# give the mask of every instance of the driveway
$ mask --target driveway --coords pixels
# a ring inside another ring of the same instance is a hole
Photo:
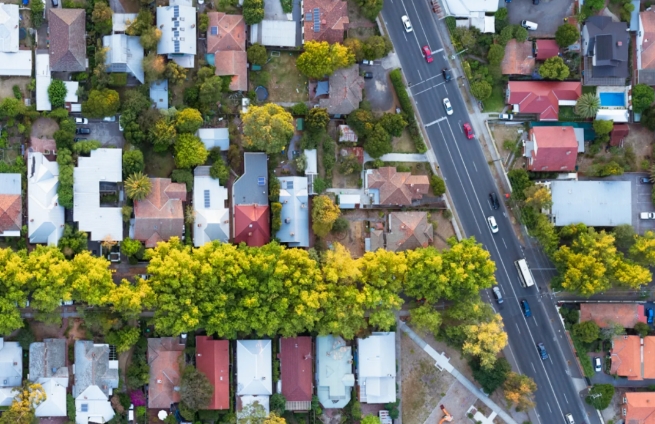
[[[373,74],[373,78],[369,79],[365,79],[365,99],[369,101],[373,111],[386,112],[393,108],[393,100],[392,87],[389,80],[387,70],[382,66],[380,61],[375,61],[373,65],[360,65],[360,73],[366,72],[370,72]]]
[[[96,120],[90,120],[88,126],[91,130],[91,134],[85,137],[91,140],[97,140],[101,142],[103,147],[115,147],[122,148],[124,144],[124,137],[118,126],[118,122],[107,122]]]
[[[562,24],[564,18],[573,15],[573,2],[570,0],[540,0],[539,5],[533,5],[532,1],[528,0],[517,0],[506,4],[508,11],[509,22],[516,25],[520,25],[522,20],[527,20],[538,24],[538,30],[529,32],[532,37],[554,37],[557,27]]]

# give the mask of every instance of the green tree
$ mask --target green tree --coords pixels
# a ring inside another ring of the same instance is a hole
[[[88,155],[92,151],[98,149],[103,145],[97,140],[82,140],[84,141],[79,141],[73,144],[73,152],[82,155]]]
[[[149,58],[147,63],[157,65],[157,68],[154,73],[146,73],[146,77],[152,78],[152,81],[156,80],[158,75],[159,77],[163,71],[161,71],[163,64],[163,57],[160,56],[155,59],[155,54],[157,45],[162,35],[162,31],[158,28],[154,26],[150,26],[141,33],[139,41],[144,50],[148,52],[147,58]],[[144,66],[146,62],[144,58]],[[143,68],[147,71],[149,70]]]
[[[360,422],[362,424],[380,424],[381,422],[379,417],[375,415],[365,415]]]
[[[354,55],[348,48],[338,43],[330,44],[326,42],[307,41],[304,46],[304,51],[297,59],[296,66],[299,71],[308,77],[317,79],[332,74],[338,69],[347,67],[353,64],[355,60]]]
[[[113,14],[111,9],[107,3],[102,1],[95,2],[91,18],[95,29],[97,33],[101,35],[105,35],[111,33],[112,29],[112,16]]]
[[[346,38],[342,44],[351,51],[355,57],[355,62],[361,62],[364,58],[363,42],[356,38]]]
[[[508,25],[501,30],[499,35],[498,37],[498,41],[503,48],[514,36],[514,26],[512,25]]]
[[[35,410],[39,404],[46,400],[46,394],[40,383],[33,383],[28,380],[23,380],[22,387],[16,390],[16,395],[8,409],[4,411],[0,419],[0,424],[31,424],[36,421]]]
[[[141,251],[143,247],[142,243],[138,240],[135,240],[128,237],[124,239],[121,243],[121,252],[129,257],[137,255]]]
[[[639,336],[643,338],[647,336],[650,332],[650,326],[646,323],[642,322],[638,322],[634,325],[634,329],[638,334]]]
[[[381,36],[375,35],[367,38],[362,46],[362,51],[365,59],[373,60],[385,57],[388,53],[392,51],[393,47],[391,42],[388,38]]]
[[[636,84],[632,90],[632,102],[633,110],[638,113],[642,112],[651,106],[655,100],[655,90],[650,86],[646,84]]]
[[[478,99],[483,101],[489,98],[492,92],[492,88],[490,84],[486,81],[476,81],[471,84],[471,94]]]
[[[48,94],[49,100],[53,108],[62,108],[65,102],[64,101],[67,94],[67,90],[66,86],[63,81],[57,79],[53,79],[48,88]]]
[[[647,108],[647,110],[646,108],[642,114],[640,123],[651,131],[655,131],[655,108],[651,107]]]
[[[593,128],[596,134],[596,140],[603,142],[607,142],[609,139],[609,134],[613,129],[613,120],[594,120],[593,124]]]
[[[186,108],[179,112],[175,116],[175,126],[178,133],[189,133],[193,134],[201,127],[203,123],[203,119],[201,113],[196,109],[190,108]]]
[[[200,103],[206,107],[213,107],[217,104],[221,97],[222,93],[223,83],[221,78],[217,76],[213,76],[206,79],[200,83],[199,88],[199,94],[198,98]]]
[[[614,235],[615,239],[615,243],[618,249],[626,252],[634,245],[637,234],[631,224],[627,224],[615,226],[612,231]]]
[[[117,353],[121,353],[126,352],[132,348],[138,341],[141,335],[141,331],[139,327],[126,326],[118,330],[111,331],[107,334],[106,339],[107,343],[116,346]]]
[[[187,77],[187,69],[179,65],[175,61],[171,60],[166,64],[164,75],[168,81],[172,84],[177,85],[183,84]],[[206,16],[205,14],[200,16]]]
[[[655,266],[655,232],[648,230],[645,231],[643,236],[635,235],[631,241],[632,245],[629,249],[630,257],[634,259],[639,263],[646,266]]]
[[[269,154],[278,153],[285,149],[292,137],[294,132],[293,117],[281,106],[272,103],[268,103],[261,106],[251,106],[247,113],[242,114],[244,141],[246,147],[260,151],[264,151]]]
[[[325,131],[330,120],[329,115],[326,108],[313,108],[308,111],[306,119],[307,130],[311,132],[317,133],[323,131]]]
[[[332,228],[332,226],[336,220],[340,215],[340,210],[338,206],[334,204],[330,198],[324,195],[315,196],[312,205],[312,228],[315,234],[320,237],[326,236]]]
[[[206,161],[209,153],[200,139],[194,135],[188,134],[180,134],[175,145],[175,163],[178,168],[192,168],[196,166],[204,164]]]
[[[146,8],[142,8],[135,19],[131,21],[129,25],[126,29],[126,34],[132,36],[139,36],[148,29],[153,26],[154,17],[150,9]]]
[[[273,414],[276,414],[280,416],[284,414],[286,406],[286,398],[280,393],[274,393],[270,399],[270,408]]]
[[[375,123],[375,119],[371,111],[366,110],[362,109],[356,109],[348,115],[347,119],[347,123],[350,128],[360,137],[364,137],[370,133],[373,129]]]
[[[595,94],[591,93],[585,93],[580,96],[576,102],[575,109],[575,113],[580,116],[584,118],[591,118],[595,117],[598,110],[600,106],[600,100]]]
[[[513,191],[512,196],[518,200],[521,201],[525,200],[525,193],[528,188],[534,184],[530,179],[528,174],[526,170],[522,169],[513,169],[508,172],[508,178],[511,184]]]
[[[521,26],[517,25],[516,26],[514,32],[514,38],[515,38],[517,42],[521,43],[525,42],[528,38],[529,34],[527,29]]]
[[[167,117],[162,116],[160,119],[155,122],[153,126],[150,127],[148,136],[150,141],[153,145],[155,152],[166,152],[173,145],[174,145],[177,138],[177,133],[173,122]]]
[[[411,322],[418,331],[424,331],[436,335],[438,334],[442,321],[440,314],[430,305],[424,304],[411,309],[410,312]]]
[[[384,4],[384,0],[357,0],[357,4],[359,5],[361,11],[366,17],[372,21],[376,21],[375,20],[382,9]]]
[[[88,236],[86,232],[75,230],[72,225],[65,224],[62,236],[58,242],[58,246],[66,258],[71,258],[87,249],[87,244]]]
[[[264,18],[264,7],[263,0],[244,0],[243,5],[243,12],[244,20],[247,25],[252,25],[261,22]]]
[[[135,200],[143,200],[150,194],[152,186],[151,185],[151,181],[149,177],[140,172],[130,175],[124,182],[124,187],[129,198]]]
[[[563,80],[569,76],[570,70],[561,57],[557,56],[547,59],[539,68],[539,74],[544,78],[548,79],[552,79]]]
[[[32,25],[36,29],[40,28],[43,23],[44,17],[43,18],[45,8],[45,4],[40,0],[31,0],[30,3],[30,13]]]
[[[219,157],[212,165],[210,169],[210,174],[211,178],[218,179],[220,184],[225,187],[229,178],[229,169],[225,163],[222,158]]]
[[[370,134],[368,135],[364,144],[364,149],[372,158],[378,158],[388,153],[392,153],[391,135],[379,124],[375,124]]]
[[[145,167],[144,159],[142,151],[137,149],[130,149],[132,150],[125,151],[122,156],[122,164],[123,176],[126,177],[132,174],[139,172],[143,172]]]
[[[207,32],[209,24],[209,17],[206,12],[198,15],[198,28],[199,32],[203,34]]]
[[[499,358],[496,362],[493,368],[485,368],[481,366],[480,361],[476,358],[472,358],[469,362],[473,375],[473,377],[482,387],[486,394],[491,395],[495,390],[503,385],[511,371],[511,367],[508,361],[504,358]]]
[[[596,384],[591,387],[588,393],[589,393],[585,400],[588,404],[599,410],[603,410],[609,407],[610,404],[615,392],[615,387],[611,384]]]
[[[580,36],[579,30],[576,26],[569,23],[564,24],[559,26],[557,30],[555,35],[555,39],[557,43],[560,47],[564,48],[576,43],[579,40]]]
[[[537,390],[537,386],[532,379],[525,375],[510,372],[503,386],[506,400],[515,406],[517,410],[525,411],[535,406],[532,397],[533,397],[533,393]]]
[[[258,43],[254,43],[254,44],[247,48],[247,54],[248,62],[253,65],[258,65],[262,66],[265,65],[268,59],[268,55],[265,47]]]
[[[394,137],[400,137],[404,128],[407,126],[407,122],[404,118],[402,114],[386,113],[380,118],[378,123],[391,135]]]
[[[496,66],[500,64],[504,57],[505,51],[503,46],[496,44],[492,44],[489,49],[487,56],[487,60],[488,60],[490,65],[494,65]]]
[[[453,33],[453,37],[459,41],[463,48],[471,48],[475,46],[477,42],[476,37],[474,33],[471,29],[464,27],[456,27]]]
[[[24,103],[14,97],[5,97],[0,103],[0,117],[5,118],[14,118],[19,115],[24,113],[25,109]]]
[[[443,179],[437,175],[432,175],[430,179],[430,185],[432,189],[434,194],[437,196],[442,196],[446,191],[446,187],[445,183]]]
[[[598,325],[593,321],[585,321],[578,324],[574,324],[572,328],[573,334],[576,338],[586,343],[591,343],[598,339],[600,334],[600,329]]]
[[[180,385],[180,401],[189,409],[195,411],[206,408],[209,404],[212,398],[215,389],[203,372],[199,372],[193,365],[186,365],[182,373]]]
[[[166,66],[164,58],[162,55],[158,55],[155,51],[151,51],[149,54],[144,57],[142,63],[145,75],[145,82],[150,83],[162,79],[166,70]],[[141,36],[141,40],[144,40],[145,34]],[[155,47],[157,42],[154,42]]]
[[[101,118],[116,115],[120,105],[120,101],[118,93],[114,90],[109,89],[95,90],[92,89],[89,93],[88,100],[82,104],[82,108],[83,114],[91,118]]]

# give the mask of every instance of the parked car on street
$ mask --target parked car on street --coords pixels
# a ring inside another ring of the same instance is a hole
[[[88,119],[86,118],[80,118],[76,117],[75,119],[75,123],[78,125],[83,124],[88,124]]]
[[[646,308],[645,310],[645,314],[647,319],[647,323],[649,324],[653,324],[654,316],[654,312],[652,308]]]

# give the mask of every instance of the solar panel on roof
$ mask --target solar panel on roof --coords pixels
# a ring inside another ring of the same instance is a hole
[[[174,17],[179,17],[179,6],[175,6],[173,7]]]
[[[306,19],[307,21],[311,21],[313,20],[313,16],[312,12],[308,12],[306,15]]]
[[[218,33],[218,27],[216,26],[212,26],[211,29],[211,35],[217,35]]]
[[[318,8],[315,8],[313,12],[313,20],[314,26],[313,28],[314,32],[320,32],[320,13]]]
[[[205,208],[209,208],[210,206],[210,191],[208,190],[204,190],[204,204]]]
[[[174,51],[175,53],[179,53],[180,51],[180,42],[178,41],[174,41]]]
[[[258,177],[258,185],[261,186],[265,186],[265,177]]]

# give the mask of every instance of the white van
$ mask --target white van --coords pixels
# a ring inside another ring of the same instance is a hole
[[[521,26],[527,29],[528,30],[537,30],[538,26],[538,24],[530,21],[524,20],[521,22]]]

